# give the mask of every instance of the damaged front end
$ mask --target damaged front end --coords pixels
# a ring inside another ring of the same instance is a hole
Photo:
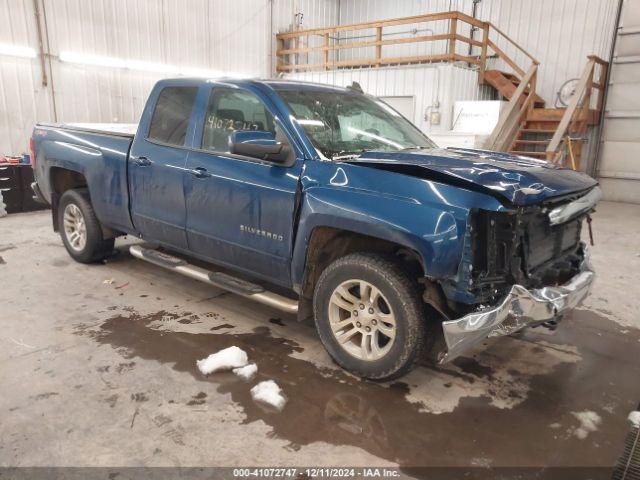
[[[503,212],[476,211],[472,213],[465,237],[465,249],[457,277],[441,284],[447,297],[461,307],[456,310],[464,315],[442,322],[447,351],[441,358],[441,363],[447,362],[464,353],[487,338],[512,334],[526,327],[539,325],[560,318],[563,313],[579,305],[589,292],[595,275],[590,264],[585,244],[580,239],[582,223],[600,198],[600,191],[597,186],[589,193],[541,205],[519,208]]]

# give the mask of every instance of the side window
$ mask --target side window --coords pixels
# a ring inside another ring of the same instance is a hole
[[[242,130],[249,130],[266,131],[275,135],[276,128],[274,118],[257,96],[249,91],[238,89],[221,87],[213,89],[209,99],[203,131],[202,149],[220,152],[229,152],[229,136],[233,131]]]
[[[185,138],[188,125],[197,92],[197,87],[166,87],[161,91],[151,120],[148,138],[172,145],[180,146],[184,145]]]

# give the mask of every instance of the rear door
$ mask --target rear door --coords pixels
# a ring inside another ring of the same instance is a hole
[[[297,189],[303,162],[300,154],[292,165],[287,166],[229,153],[229,135],[236,130],[258,130],[271,132],[286,142],[292,143],[285,133],[272,106],[268,105],[252,91],[234,86],[217,85],[205,93],[202,104],[206,106],[200,114],[194,136],[194,148],[189,155],[184,183],[187,214],[187,235],[190,250],[199,255],[267,279],[289,287],[294,215]]]
[[[132,220],[136,229],[146,239],[160,242],[183,249],[188,248],[185,230],[186,213],[183,189],[183,174],[189,150],[184,147],[193,134],[193,124],[190,120],[198,90],[197,86],[174,85],[161,88],[150,97],[148,105],[155,105],[152,112],[144,112],[142,126],[145,118],[149,118],[147,132],[138,131],[131,149],[129,163],[129,182]]]

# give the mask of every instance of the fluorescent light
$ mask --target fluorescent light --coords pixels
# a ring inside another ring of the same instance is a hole
[[[31,58],[35,58],[37,55],[36,50],[30,47],[10,44],[6,44],[0,43],[0,55],[20,57]]]
[[[60,60],[64,62],[85,65],[127,69],[131,70],[184,76],[203,77],[219,77],[228,76],[242,78],[248,78],[250,75],[190,67],[184,67],[167,64],[149,62],[138,60],[128,60],[111,57],[81,54],[83,53],[64,51],[59,54]]]
[[[97,66],[103,66],[115,68],[126,68],[126,62],[123,60],[111,57],[92,55],[88,55],[72,52],[62,51],[59,56],[60,60],[64,62]]]

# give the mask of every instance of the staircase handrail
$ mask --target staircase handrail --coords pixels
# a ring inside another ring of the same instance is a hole
[[[553,136],[548,145],[545,153],[547,160],[557,162],[560,155],[560,146],[566,137],[571,127],[580,122],[584,122],[584,129],[586,133],[586,126],[589,120],[592,89],[598,89],[598,94],[596,110],[599,111],[602,109],[605,87],[604,82],[606,78],[606,71],[609,63],[596,56],[589,56],[588,61],[577,84],[576,89],[567,108],[564,113]],[[598,82],[594,82],[594,75],[596,64],[600,64],[602,68],[599,75]]]
[[[276,72],[291,72],[316,69],[325,70],[344,68],[373,67],[440,62],[464,62],[478,67],[480,84],[484,81],[484,73],[487,68],[487,61],[494,55],[509,65],[520,78],[524,76],[528,67],[520,65],[506,53],[504,44],[490,38],[492,31],[512,45],[537,65],[538,61],[527,51],[491,22],[485,22],[459,11],[443,12],[318,28],[293,30],[276,34],[277,44],[276,55],[277,59]],[[383,46],[416,44],[437,41],[448,41],[447,47],[440,53],[427,55],[395,56],[385,56]],[[395,38],[384,38],[384,29],[388,27],[411,24],[426,24],[444,21],[449,21],[448,32],[428,35],[404,36],[407,32],[390,32]],[[374,57],[343,59],[331,58],[331,52],[365,48],[374,48]],[[345,37],[340,38],[339,33],[360,32],[364,30],[374,30],[375,34],[358,37],[366,39],[357,42]],[[472,48],[478,46],[481,50],[479,55],[464,55],[457,52],[456,43],[461,42]],[[301,54],[321,53],[321,61],[301,61]],[[470,27],[471,36],[462,35],[458,24],[465,24]],[[483,31],[482,40],[471,38],[475,29]],[[317,45],[310,45],[310,39],[320,40]]]
[[[485,144],[485,148],[491,150],[503,151],[510,146],[517,131],[517,128],[529,109],[533,108],[533,100],[535,96],[535,84],[537,75],[538,63],[533,63],[520,82],[516,90],[507,105],[505,109],[501,114],[494,130]]]

